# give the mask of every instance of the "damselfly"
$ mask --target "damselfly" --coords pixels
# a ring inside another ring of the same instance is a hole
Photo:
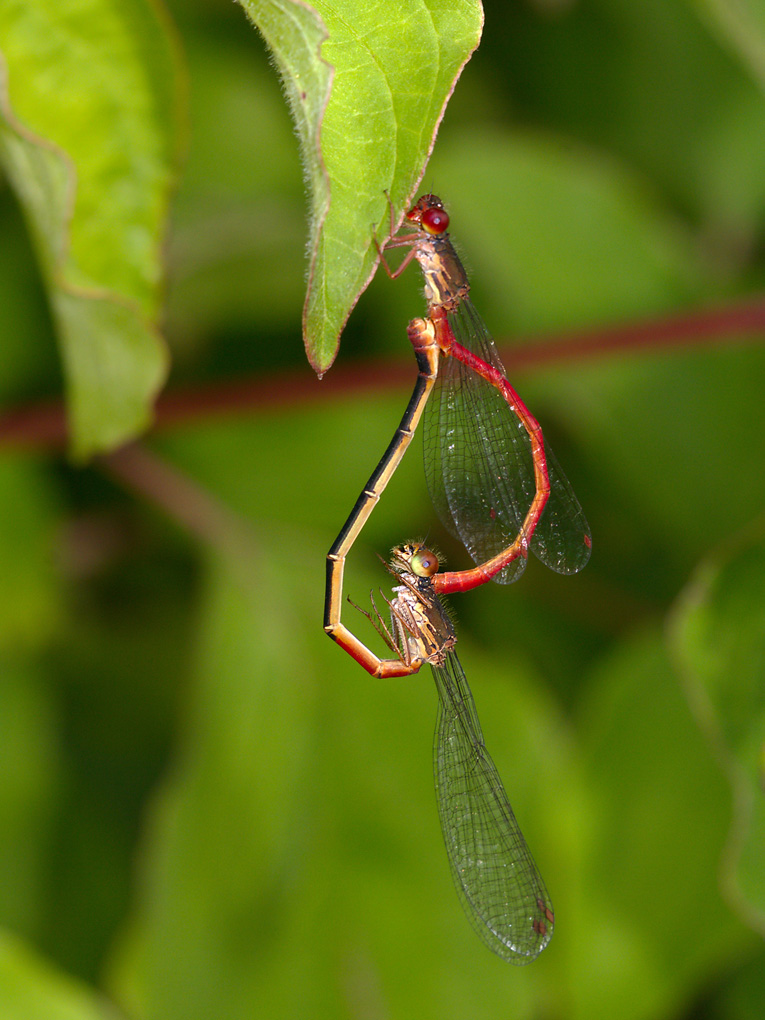
[[[425,470],[433,501],[445,526],[462,541],[477,564],[493,558],[514,541],[522,528],[531,529],[529,547],[545,565],[562,574],[577,573],[588,561],[591,548],[590,530],[579,502],[544,438],[538,423],[508,381],[493,340],[470,299],[468,278],[448,235],[449,218],[440,199],[433,194],[422,196],[406,216],[416,232],[391,237],[384,247],[409,247],[409,251],[398,269],[392,271],[381,254],[382,264],[393,278],[399,275],[413,259],[419,263],[424,276],[428,315],[434,327],[435,338],[443,356],[434,394],[425,413]],[[516,557],[494,577],[505,584],[517,579],[525,568],[526,557]]]
[[[550,898],[515,817],[499,774],[486,748],[470,688],[455,650],[456,639],[452,622],[438,597],[439,563],[437,556],[418,542],[394,548],[389,569],[397,580],[392,599],[385,599],[390,609],[390,625],[385,622],[372,601],[372,612],[364,611],[396,656],[391,659],[380,659],[370,652],[365,667],[378,676],[407,675],[418,671],[424,663],[431,665],[439,700],[434,746],[434,773],[440,822],[452,876],[467,917],[482,940],[503,959],[521,965],[534,959],[547,945],[553,932],[554,916]],[[357,661],[360,643],[345,627],[331,634]]]

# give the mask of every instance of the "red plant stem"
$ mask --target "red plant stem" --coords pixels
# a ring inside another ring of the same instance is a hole
[[[544,342],[504,348],[500,353],[510,375],[519,370],[648,350],[667,350],[721,343],[761,342],[765,336],[765,297],[755,301],[749,301],[620,326],[551,337]],[[381,392],[401,385],[412,377],[408,359],[382,362],[365,362],[361,372],[357,364],[342,364],[326,375],[320,386],[309,370],[284,372],[173,390],[162,394],[157,402],[154,430],[162,430],[189,422],[236,413],[251,415],[276,408],[304,407],[324,400],[333,395]],[[63,403],[59,399],[22,405],[0,413],[0,447],[24,449],[62,449],[67,442],[67,427]]]

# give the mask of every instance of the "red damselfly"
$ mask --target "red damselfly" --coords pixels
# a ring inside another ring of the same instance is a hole
[[[422,196],[406,216],[416,232],[391,237],[384,247],[409,247],[409,252],[394,272],[380,255],[387,272],[395,278],[415,259],[423,271],[429,316],[442,357],[434,393],[425,412],[425,467],[429,488],[437,510],[446,527],[462,541],[477,564],[495,558],[524,530],[530,548],[547,567],[564,574],[579,572],[590,558],[591,538],[587,521],[571,486],[542,436],[540,426],[509,382],[492,338],[469,297],[469,281],[448,234],[449,218],[440,199],[433,194]],[[510,561],[493,579],[505,583],[517,580],[525,566],[525,554]]]

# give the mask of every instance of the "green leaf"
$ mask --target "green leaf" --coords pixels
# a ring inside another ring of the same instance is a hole
[[[54,563],[54,552],[61,533],[56,490],[42,467],[23,456],[6,453],[0,460],[0,574],[4,582],[0,586],[0,650],[15,652],[31,648],[37,650],[49,639],[60,619],[63,598],[59,576]]]
[[[114,1020],[116,1014],[113,1007],[83,985],[52,967],[18,939],[0,929],[0,1014],[4,1020]]]
[[[740,966],[727,982],[720,987],[716,997],[718,1002],[712,1007],[711,1014],[723,1020],[761,1020],[762,1004],[765,1000],[765,952],[753,956]]]
[[[720,38],[741,60],[761,86],[765,88],[765,9],[759,0],[693,0],[694,4],[707,21],[711,23]]]
[[[118,973],[119,994],[132,1013],[169,1019],[182,1016],[192,1000],[197,1016],[249,1016],[248,990],[264,962],[258,949],[278,931],[284,883],[292,867],[289,834],[302,788],[297,778],[305,767],[307,730],[302,718],[309,703],[303,695],[307,674],[300,669],[303,628],[286,600],[281,573],[290,577],[295,565],[282,553],[271,563],[260,561],[243,541],[236,557],[215,557],[209,575],[197,656],[197,678],[186,737],[177,766],[156,807],[147,866],[149,877]],[[294,656],[293,668],[284,670],[284,653]]]
[[[439,829],[432,780],[431,743],[437,703],[429,670],[397,681],[374,681],[322,633],[319,601],[323,562],[304,556],[311,543],[271,532],[256,561],[243,547],[235,560],[212,562],[201,611],[196,678],[182,750],[155,805],[140,856],[144,866],[132,923],[113,968],[115,993],[131,1015],[177,1020],[189,1016],[249,1017],[346,1016],[344,986],[365,982],[371,969],[392,1016],[469,1016],[475,992],[472,982],[443,984],[444,969],[465,967],[482,988],[482,1017],[506,1017],[507,972],[472,933],[453,890]],[[551,885],[565,897],[565,882],[554,873],[575,834],[577,775],[562,721],[543,688],[522,670],[487,660],[464,648],[486,734],[518,814]],[[539,1014],[534,1005],[548,993],[549,969],[527,968],[517,983],[524,990],[512,1013],[520,1019]],[[376,638],[370,624],[348,606],[348,623],[371,641]],[[353,593],[361,598],[373,583],[387,583],[378,563]],[[559,801],[570,824],[561,837]]]
[[[25,933],[37,933],[50,901],[49,879],[51,822],[60,805],[61,779],[64,769],[55,723],[55,703],[58,691],[53,692],[44,669],[22,656],[7,654],[0,649],[0,773],[4,777],[0,789],[0,830],[4,834],[0,846],[0,915],[5,923]]]
[[[723,764],[734,794],[734,816],[724,857],[724,891],[744,920],[765,935],[765,861],[762,850],[765,845],[765,728],[765,539],[761,524],[734,543],[729,543],[718,555],[701,566],[679,600],[672,628],[673,645],[684,675],[691,705]]]
[[[178,154],[178,71],[176,55],[164,19],[148,0],[85,0],[73,6],[46,0],[4,3],[0,12],[0,156],[32,229],[58,330],[68,391],[72,451],[79,459],[116,446],[143,430],[150,418],[151,406],[166,373],[167,355],[156,327],[161,271],[160,249],[170,187]]]
[[[571,964],[577,1000],[569,1015],[590,1018],[610,1011],[624,1020],[674,1015],[683,999],[725,958],[733,959],[754,940],[735,920],[716,890],[719,854],[730,809],[725,786],[690,714],[665,649],[661,632],[657,629],[623,643],[595,670],[579,720],[589,770],[585,776],[595,807],[591,844],[580,877],[579,902],[574,909]]]
[[[55,725],[56,702],[61,693],[47,685],[48,677],[40,662],[63,615],[63,591],[53,559],[61,528],[55,490],[43,466],[20,455],[5,454],[0,460],[0,722],[0,833],[0,919],[28,933],[37,931],[51,896],[47,884],[50,824],[63,771]],[[2,1007],[2,991],[0,987],[0,1017],[9,1015]]]
[[[393,6],[374,0],[327,3],[277,5],[240,0],[274,52],[298,129],[310,193],[309,281],[304,313],[304,338],[309,359],[320,375],[330,367],[337,351],[339,335],[359,295],[372,277],[378,259],[373,237],[386,238],[390,221],[386,191],[396,212],[410,200],[422,176],[446,105],[459,74],[479,42],[483,20],[479,0],[406,0]]]
[[[490,328],[498,333],[566,330],[659,312],[696,298],[707,282],[689,238],[641,179],[618,161],[568,139],[525,130],[467,125],[441,144],[430,165],[451,217],[450,232],[463,249],[470,266],[472,294]]]

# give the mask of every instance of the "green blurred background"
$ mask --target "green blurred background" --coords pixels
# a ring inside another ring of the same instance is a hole
[[[765,349],[734,329],[710,343],[624,347],[616,333],[599,355],[565,354],[566,337],[757,298],[765,281],[765,113],[760,36],[724,29],[726,5],[678,0],[489,0],[483,44],[457,84],[424,183],[450,204],[454,234],[473,277],[473,299],[502,345],[513,381],[539,419],[589,517],[595,547],[586,572],[564,579],[531,562],[520,584],[453,598],[463,660],[489,746],[556,906],[557,933],[545,954],[527,969],[508,968],[475,939],[452,888],[436,818],[430,760],[435,697],[429,675],[374,682],[321,633],[325,554],[398,421],[414,379],[404,324],[424,309],[418,272],[375,280],[349,320],[336,370],[354,366],[346,386],[312,380],[300,340],[305,228],[299,151],[275,72],[239,7],[201,0],[171,2],[191,83],[190,153],[174,206],[169,244],[165,331],[174,358],[169,389],[193,385],[182,422],[156,429],[136,457],[74,469],[58,453],[5,445],[0,460],[0,924],[0,999],[9,1018],[112,1016],[90,985],[131,1018],[278,1018],[761,1018],[765,989],[762,769],[765,665]],[[40,279],[19,209],[7,187],[0,191],[0,304],[3,318],[2,399],[9,406],[59,394],[62,378]],[[429,536],[457,569],[468,563],[433,517],[416,442],[356,546],[345,586],[357,601],[387,580],[375,556],[406,537]],[[252,385],[251,406],[214,414],[205,396],[232,378]],[[377,384],[380,363],[401,366],[400,383]],[[524,368],[513,372],[513,348],[524,351]],[[39,987],[37,1007],[19,990]]]

